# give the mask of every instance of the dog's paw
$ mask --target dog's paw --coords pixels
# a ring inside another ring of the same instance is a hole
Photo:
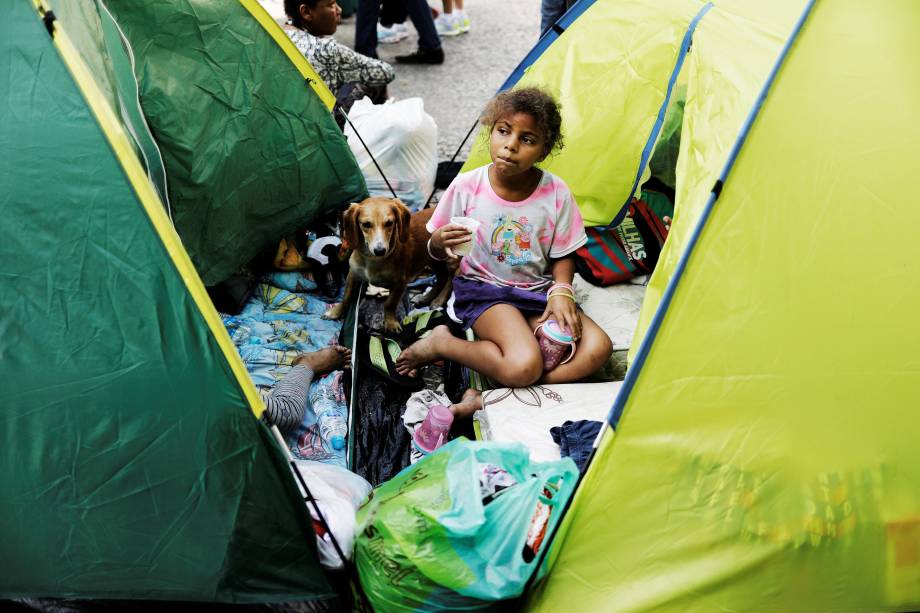
[[[396,334],[402,331],[402,326],[398,319],[394,316],[386,316],[384,324],[385,331],[389,334]]]
[[[322,316],[323,319],[332,320],[341,320],[345,313],[345,303],[339,303],[329,308]]]

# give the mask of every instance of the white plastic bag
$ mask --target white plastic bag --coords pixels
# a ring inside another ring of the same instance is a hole
[[[433,189],[437,168],[437,148],[438,130],[433,118],[424,111],[423,100],[417,97],[396,101],[391,99],[380,105],[374,105],[368,97],[355,102],[348,115],[355,128],[346,123],[345,134],[349,145],[365,178],[369,192],[374,196],[392,197],[390,191],[367,151],[355,134],[356,130],[372,153],[399,198],[414,211],[422,207]]]
[[[365,479],[343,468],[314,461],[302,460],[294,460],[296,467],[306,483],[320,510],[337,542],[347,557],[352,558],[355,535],[355,519],[357,508],[372,490],[372,486]],[[326,568],[338,569],[343,567],[343,563],[333,545],[330,536],[317,533],[317,544],[321,564]],[[314,520],[319,520],[312,503],[305,502]],[[302,495],[307,496],[298,480],[296,480]]]

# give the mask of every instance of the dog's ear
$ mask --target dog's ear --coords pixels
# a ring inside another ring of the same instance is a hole
[[[395,198],[394,203],[397,219],[396,218],[397,239],[402,242],[408,240],[409,236],[409,230],[411,215],[411,211],[403,202]]]
[[[342,232],[342,249],[356,249],[359,244],[361,233],[358,227],[358,214],[362,205],[358,203],[352,203],[343,215]]]

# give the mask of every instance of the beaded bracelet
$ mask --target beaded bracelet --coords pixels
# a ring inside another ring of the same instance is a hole
[[[570,290],[573,294],[575,290],[572,285],[564,283],[553,283],[547,292],[551,292],[556,289],[565,289]]]
[[[427,244],[427,250],[429,255],[433,260],[438,261],[445,261],[449,258],[445,257],[436,257],[433,253],[431,249],[431,238],[429,238]]]

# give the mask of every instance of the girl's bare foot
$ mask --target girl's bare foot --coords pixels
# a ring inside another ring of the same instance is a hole
[[[478,410],[482,408],[482,395],[480,391],[469,388],[464,393],[459,403],[452,404],[449,408],[455,417],[470,417]]]
[[[439,356],[437,349],[439,343],[453,336],[446,325],[439,325],[432,329],[431,333],[402,351],[396,362],[396,369],[399,374],[411,376],[413,371],[420,367],[435,361]]]
[[[317,375],[321,375],[335,370],[350,369],[351,357],[351,350],[346,347],[338,345],[334,345],[314,352],[306,353],[302,354],[295,358],[292,365],[295,366],[303,364],[311,369]]]

